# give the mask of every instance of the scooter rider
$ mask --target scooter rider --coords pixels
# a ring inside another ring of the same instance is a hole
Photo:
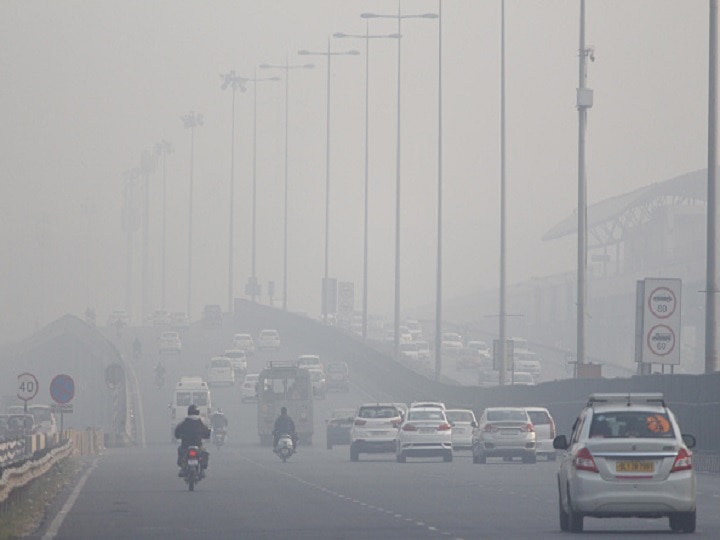
[[[297,443],[298,437],[295,428],[294,420],[287,414],[287,408],[283,406],[281,409],[281,413],[275,421],[273,433],[274,439],[273,444],[273,448],[276,449],[280,436],[284,434],[290,434],[292,441],[294,450],[297,451]]]
[[[200,461],[202,469],[207,469],[209,458],[209,454],[202,446],[202,439],[209,439],[211,434],[210,430],[204,423],[200,417],[198,408],[193,404],[188,407],[187,417],[180,423],[176,426],[174,434],[176,439],[181,439],[181,444],[178,448],[177,464],[181,469],[178,475],[183,476],[183,466],[186,449],[191,446],[197,446],[200,450]]]
[[[223,430],[227,429],[228,425],[228,421],[221,408],[218,407],[211,417],[211,426],[213,430]]]

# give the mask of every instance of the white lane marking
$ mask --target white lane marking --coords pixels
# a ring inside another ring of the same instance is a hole
[[[87,479],[91,473],[97,466],[99,458],[97,456],[91,465],[83,475],[68,499],[53,520],[41,540],[52,540],[57,534],[65,518],[74,505]]]

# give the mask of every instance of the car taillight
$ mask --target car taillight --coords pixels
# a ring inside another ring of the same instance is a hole
[[[534,425],[530,423],[520,427],[520,431],[522,432],[526,432],[530,433],[535,431]]]
[[[483,431],[488,432],[497,432],[498,430],[497,426],[496,426],[492,424],[487,424],[483,427]]]
[[[550,438],[553,439],[555,438],[556,434],[556,427],[553,419],[551,418],[549,418],[550,430]]]
[[[403,431],[417,431],[417,427],[415,425],[411,424],[405,424],[402,428]]]
[[[188,456],[191,458],[196,458],[197,456],[197,451],[194,449],[190,449],[188,453]]]
[[[354,424],[354,425],[358,426],[362,426],[366,424],[367,423],[366,420],[359,419],[355,419]]]
[[[686,470],[692,470],[692,453],[685,449],[686,448],[681,448],[678,452],[671,470],[671,473]]]
[[[446,431],[451,430],[451,425],[447,423],[441,423],[437,428],[438,431]]]
[[[592,456],[591,452],[586,448],[581,448],[577,453],[573,461],[573,464],[576,470],[582,470],[592,472],[599,472]]]

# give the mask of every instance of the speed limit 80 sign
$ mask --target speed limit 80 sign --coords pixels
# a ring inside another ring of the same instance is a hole
[[[20,400],[27,401],[32,400],[38,393],[39,386],[37,378],[32,373],[23,373],[18,376],[17,396]]]

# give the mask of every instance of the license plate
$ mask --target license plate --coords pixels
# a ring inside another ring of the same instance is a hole
[[[188,462],[188,466],[197,466],[198,464],[198,460],[196,459],[189,459]]]
[[[422,433],[431,433],[435,431],[435,429],[433,428],[420,428],[418,431]]]
[[[499,432],[499,434],[504,435],[515,435],[517,434],[517,430],[513,429],[500,429]]]
[[[616,472],[621,473],[654,473],[654,466],[653,462],[639,461],[620,461],[616,463]]]

